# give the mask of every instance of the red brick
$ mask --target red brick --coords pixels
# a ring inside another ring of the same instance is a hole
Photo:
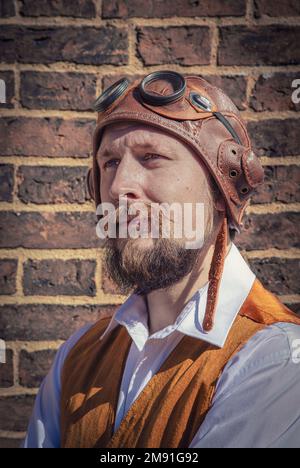
[[[72,334],[88,323],[94,323],[102,317],[111,316],[118,306],[104,305],[77,305],[79,306],[51,304],[14,304],[10,305],[0,305],[0,327],[3,340],[40,341],[63,340],[68,339]]]
[[[92,148],[92,135],[95,125],[95,121],[86,119],[74,120],[64,120],[60,118],[51,117],[47,118],[7,117],[3,117],[0,121],[0,155],[7,156],[13,155],[22,156],[68,157],[87,157],[91,154]]]
[[[211,40],[209,28],[201,26],[180,26],[178,27],[148,27],[138,28],[137,33],[137,52],[144,65],[148,66],[153,65],[167,64],[194,65],[204,65],[210,63]]]
[[[0,18],[3,18],[15,16],[15,5],[13,0],[0,0]]]
[[[176,0],[166,0],[162,2],[154,0],[113,0],[104,2],[103,1],[102,18],[123,18],[133,17],[154,18],[166,18],[175,16],[184,17],[193,17],[197,16],[201,17],[214,16],[241,16],[245,14],[246,6],[244,0],[228,0],[225,2],[221,0],[204,0],[200,1]]]
[[[291,87],[293,81],[300,78],[300,73],[294,73],[268,73],[260,75],[252,91],[250,101],[250,107],[257,112],[264,111],[284,111],[289,110],[296,111],[300,111],[300,105],[292,102],[292,94],[296,89]]]
[[[300,49],[298,45],[300,41],[300,26],[281,25],[255,26],[250,28],[239,24],[238,26],[226,26],[220,28],[220,36],[218,54],[218,65],[227,65],[225,66],[235,65],[239,66],[244,65],[289,65],[298,64],[300,60]]]
[[[21,444],[23,439],[21,437],[20,439],[16,438],[17,439],[11,438],[0,438],[0,448],[20,448]]]
[[[300,151],[300,133],[299,131],[300,119],[286,119],[284,120],[274,119],[264,120],[257,122],[253,121],[248,123],[247,127],[254,147],[259,155],[274,157],[299,155]]]
[[[0,71],[0,80],[3,80],[5,83],[5,97],[6,102],[4,103],[0,102],[0,109],[5,108],[12,108],[14,107],[15,97],[15,85],[14,72],[10,71]]]
[[[13,259],[0,259],[0,294],[14,294],[16,291],[16,280],[17,264],[17,260]]]
[[[61,61],[82,64],[100,65],[105,64],[118,65],[126,65],[128,62],[128,44],[127,31],[123,28],[118,28],[107,26],[97,28],[84,26],[76,27],[71,26],[67,27],[46,27],[6,25],[2,25],[0,33],[0,55],[3,62],[12,63],[16,62],[25,63],[51,63]]]
[[[84,203],[90,199],[87,188],[86,177],[88,167],[70,167],[34,166],[20,166],[17,175],[18,195],[19,199],[26,203],[44,204],[77,203]]]
[[[273,17],[288,16],[295,16],[300,15],[300,5],[299,0],[286,0],[282,2],[280,1],[276,1],[270,2],[270,0],[254,0],[254,14],[257,19],[264,15]]]
[[[93,296],[96,294],[95,275],[96,262],[89,260],[43,260],[39,261],[29,260],[24,263],[24,269],[23,286],[25,295],[48,295],[52,296],[59,295],[70,295],[75,296],[82,295]]]
[[[0,363],[0,388],[7,388],[12,387],[14,383],[13,372],[13,354],[12,350],[7,349],[5,357],[6,361],[5,363],[1,362]]]
[[[20,353],[19,376],[20,385],[31,388],[39,387],[43,379],[48,372],[53,362],[54,358],[56,354],[56,350],[47,349],[49,350],[44,350],[32,352],[28,352],[23,349]]]
[[[91,18],[95,17],[96,10],[95,9],[95,3],[91,0],[72,0],[72,3],[68,0],[40,0],[37,2],[34,0],[21,0],[20,11],[21,16],[30,16],[34,17],[45,16],[66,16],[86,18]]]
[[[278,295],[288,295],[299,294],[299,271],[300,263],[299,259],[269,258],[264,259],[254,259],[250,260],[250,264],[251,268],[264,285],[268,289]]]
[[[255,214],[247,215],[244,220],[244,229],[241,234],[237,236],[235,242],[241,248],[246,250],[267,249],[272,248],[283,249],[300,248],[299,227],[300,213],[290,212],[283,213],[267,214]]]
[[[98,247],[102,246],[100,240],[97,236],[96,229],[97,222],[96,215],[92,212],[59,212],[55,213],[19,212],[1,211],[0,216],[0,248],[17,248],[17,247],[45,249],[85,248]]]
[[[13,194],[14,174],[14,169],[13,165],[7,164],[0,164],[0,201],[12,202],[13,198]]]
[[[24,395],[20,396],[0,397],[0,430],[9,431],[24,431],[26,430],[33,406],[35,397],[31,395]]]
[[[270,166],[264,167],[265,175],[265,183],[259,187],[252,198],[252,202],[257,204],[262,203],[270,203],[274,202],[287,203],[291,203],[300,202],[300,167],[295,165],[289,166]]]
[[[37,72],[27,71],[21,73],[21,86],[20,91],[22,106],[31,109],[44,109],[79,110],[84,111],[91,110],[96,97],[96,76],[92,74],[85,74],[72,72],[68,73],[44,72]]]

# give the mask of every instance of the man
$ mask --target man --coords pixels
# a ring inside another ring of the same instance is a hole
[[[199,77],[184,77],[173,71],[154,72],[130,84],[126,79],[120,80],[103,93],[96,102],[99,118],[95,133],[93,166],[88,175],[88,187],[97,207],[102,203],[111,203],[116,209],[115,225],[121,227],[120,202],[125,199],[130,208],[141,202],[149,209],[153,204],[204,205],[201,242],[189,249],[186,235],[174,238],[175,220],[169,212],[172,229],[169,238],[162,235],[163,214],[159,219],[159,237],[110,237],[105,241],[107,269],[123,292],[131,292],[130,296],[114,315],[85,326],[71,337],[58,351],[53,365],[39,391],[25,441],[24,447],[300,447],[300,377],[299,366],[300,320],[259,282],[233,243],[234,233],[241,231],[243,214],[254,190],[263,180],[262,168],[251,147],[246,129],[235,106],[223,92]],[[141,228],[142,218],[130,216],[124,224]],[[145,216],[147,227],[152,215],[149,210]],[[99,222],[106,218],[97,211]],[[195,223],[195,212],[190,221]]]

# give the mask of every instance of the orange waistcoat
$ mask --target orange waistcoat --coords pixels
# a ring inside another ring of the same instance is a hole
[[[300,318],[283,304],[256,279],[248,296],[234,322],[223,347],[219,348],[200,339],[185,335],[166,359],[157,373],[153,376],[134,402],[123,419],[118,429],[113,433],[120,388],[126,360],[132,340],[125,327],[119,325],[100,341],[100,337],[112,318],[101,319],[84,334],[70,351],[65,361],[62,372],[61,415],[61,447],[80,447],[117,448],[125,447],[162,448],[184,448],[189,446],[202,423],[210,407],[217,382],[226,364],[245,344],[253,335],[266,326],[278,322],[288,322],[300,325]]]

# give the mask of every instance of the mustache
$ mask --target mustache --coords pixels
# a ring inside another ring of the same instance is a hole
[[[159,225],[162,225],[163,218],[173,224],[175,220],[170,217],[170,213],[168,213],[167,209],[157,203],[154,203],[146,201],[128,202],[126,206],[122,205],[115,206],[115,223],[117,227],[121,222],[125,221],[129,222],[136,217],[147,218],[148,220],[152,219],[153,215],[157,217],[158,216]]]

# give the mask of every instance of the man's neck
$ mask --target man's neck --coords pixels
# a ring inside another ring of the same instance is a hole
[[[214,250],[214,244],[209,244],[201,253],[192,271],[178,283],[168,288],[153,291],[146,296],[148,309],[148,316],[149,336],[156,332],[175,322],[177,317],[198,289],[202,288],[208,281],[210,267]],[[226,256],[232,245],[230,240],[227,245]]]

